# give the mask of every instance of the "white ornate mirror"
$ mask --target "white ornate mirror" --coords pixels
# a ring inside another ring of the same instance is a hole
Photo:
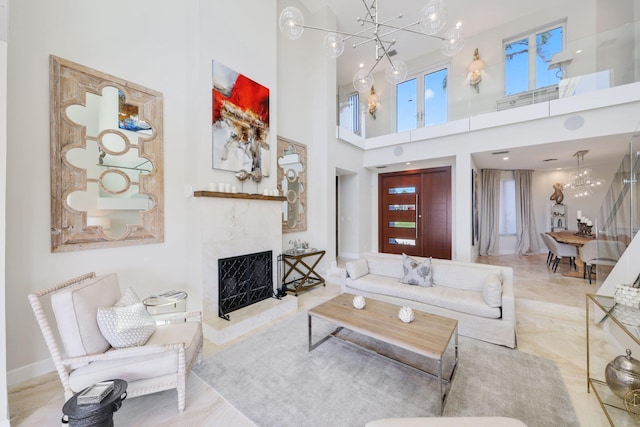
[[[162,94],[132,83],[51,55],[50,64],[51,164],[52,220],[51,236],[53,252],[163,242],[163,179]]]

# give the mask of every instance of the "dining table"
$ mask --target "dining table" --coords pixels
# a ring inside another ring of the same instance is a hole
[[[577,250],[576,263],[576,271],[571,270],[563,272],[563,276],[582,278],[584,278],[584,270],[585,266],[579,255],[581,247],[586,243],[595,239],[595,235],[587,235],[578,233],[578,231],[566,230],[556,231],[546,233],[558,242],[575,246]]]

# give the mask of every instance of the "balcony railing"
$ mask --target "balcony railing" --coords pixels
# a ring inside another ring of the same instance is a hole
[[[639,27],[637,22],[623,24],[601,33],[586,35],[582,38],[572,40],[567,33],[566,49],[572,53],[573,59],[569,65],[562,66],[564,73],[558,84],[507,96],[504,87],[504,67],[500,48],[496,49],[497,57],[485,58],[486,66],[477,90],[468,83],[466,70],[472,54],[466,48],[447,63],[431,64],[427,57],[409,62],[410,76],[413,68],[418,79],[422,74],[418,70],[428,70],[433,65],[448,67],[448,75],[443,84],[446,88],[447,100],[446,122],[450,123],[473,118],[484,114],[500,112],[534,104],[549,102],[558,99],[564,99],[626,85],[640,81],[640,50]],[[345,114],[344,109],[351,105],[348,101],[355,91],[349,82],[338,89],[338,124],[342,138],[349,141],[354,138],[370,139],[397,133],[399,119],[396,115],[396,87],[387,83],[383,72],[374,74],[375,91],[379,98],[375,116],[367,112],[367,93],[360,93],[357,137],[347,135],[354,123],[354,114]],[[424,129],[442,127],[442,123],[430,125],[421,106],[417,106],[415,116],[418,133],[425,135]],[[472,49],[472,40],[467,40],[468,49]]]

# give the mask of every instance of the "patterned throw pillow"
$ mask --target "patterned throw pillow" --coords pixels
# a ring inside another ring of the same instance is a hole
[[[142,302],[140,298],[138,296],[131,288],[127,288],[124,294],[118,301],[114,306],[119,307],[131,305],[135,303]]]
[[[432,277],[432,272],[431,257],[425,260],[420,262],[404,254],[402,262],[403,266],[403,275],[401,282],[405,284],[416,285],[425,287],[429,287],[433,286]]]
[[[99,307],[97,313],[97,320],[100,331],[104,337],[113,348],[121,348],[144,345],[156,329],[156,323],[137,296],[132,290],[128,289],[120,300],[112,307]]]

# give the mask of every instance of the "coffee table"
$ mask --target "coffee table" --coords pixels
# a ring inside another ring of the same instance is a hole
[[[458,363],[458,320],[450,319],[445,317],[414,310],[415,319],[409,323],[404,323],[398,318],[399,306],[375,300],[370,298],[366,300],[366,307],[361,310],[354,308],[352,303],[354,295],[348,294],[342,294],[313,308],[308,311],[308,326],[309,352],[327,340],[335,336],[341,329],[345,328],[381,341],[404,349],[433,360],[437,361],[437,374],[419,370],[438,379],[440,390],[440,411],[442,415],[448,394],[445,390],[445,384],[451,385]],[[339,325],[335,331],[312,344],[312,317],[326,320]],[[455,359],[449,378],[443,378],[442,369],[443,357],[453,338],[455,349]]]

